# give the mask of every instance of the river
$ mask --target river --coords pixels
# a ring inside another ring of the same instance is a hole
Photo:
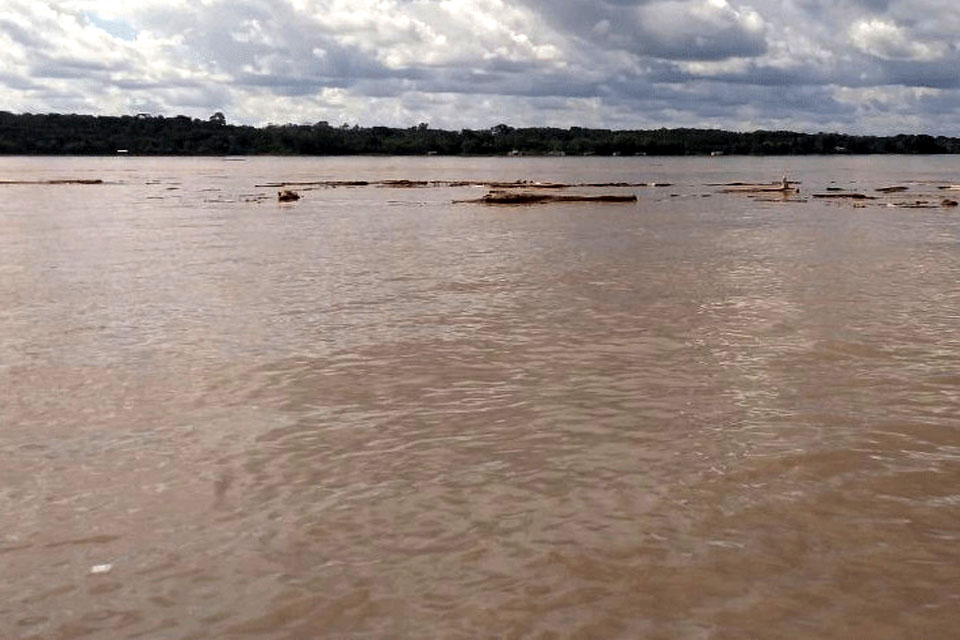
[[[960,181],[960,160],[949,157],[835,157],[790,158],[0,158],[0,181],[99,180],[102,184],[0,184],[0,638],[39,639],[585,638],[713,640],[755,638],[949,638],[960,625],[960,212],[898,206],[951,193],[937,188]],[[566,203],[507,208],[452,202],[482,196],[483,187],[300,187],[300,202],[277,204],[275,182],[388,179],[661,183],[670,186],[615,188],[639,196],[630,204]],[[799,201],[724,193],[718,183],[780,180],[783,174],[801,183]],[[880,199],[856,201],[811,198],[828,189],[850,189]],[[909,187],[898,195],[877,194],[889,184]]]

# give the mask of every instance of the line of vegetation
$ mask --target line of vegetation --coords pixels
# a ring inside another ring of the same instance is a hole
[[[271,125],[257,127],[228,124],[220,111],[206,120],[184,116],[168,117],[143,114],[116,117],[68,114],[16,114],[0,111],[0,154],[47,155],[103,155],[121,152],[140,155],[352,155],[368,154],[407,155],[435,154],[440,155],[786,155],[829,154],[925,154],[960,153],[960,138],[923,135],[857,136],[834,133],[801,133],[785,131],[734,132],[702,129],[611,130],[574,127],[567,129],[544,127],[515,128],[502,123],[489,129],[450,131],[432,129],[425,122],[411,128],[335,126],[323,121],[310,125]]]

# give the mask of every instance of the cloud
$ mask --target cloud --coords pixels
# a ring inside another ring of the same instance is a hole
[[[755,56],[763,53],[768,47],[764,36],[765,22],[759,13],[750,8],[733,6],[725,0],[663,0],[591,2],[587,0],[527,0],[527,6],[563,30],[599,47],[658,58],[688,60],[717,60],[737,56]]]
[[[879,19],[857,21],[850,29],[850,38],[855,47],[867,54],[886,60],[901,60],[930,61],[942,58],[947,50],[946,46],[939,42],[929,43],[921,42],[910,37],[905,30],[892,22]]]
[[[631,0],[137,0],[0,0],[0,85],[6,109],[18,111],[77,111],[114,114],[147,111],[203,117],[221,110],[235,123],[326,121],[407,126],[422,121],[451,128],[489,126],[493,124],[630,127],[691,126],[820,129],[830,126],[853,132],[888,133],[907,127],[939,133],[955,115],[960,8],[951,0]]]
[[[722,60],[737,56],[759,56],[767,50],[767,44],[764,34],[765,23],[758,13],[750,9],[734,8],[724,0],[699,0],[692,2],[670,1],[642,4],[637,10],[637,36],[640,42],[638,52],[662,58],[702,60]]]

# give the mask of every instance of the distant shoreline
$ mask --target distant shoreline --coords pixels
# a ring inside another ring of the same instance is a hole
[[[182,116],[168,117],[143,114],[128,116],[102,116],[50,114],[16,114],[0,111],[0,155],[53,156],[401,156],[423,155],[476,157],[499,156],[561,157],[566,156],[777,156],[828,155],[939,155],[960,153],[960,138],[919,134],[902,134],[891,136],[856,136],[839,133],[804,133],[785,131],[734,132],[721,130],[684,128],[641,130],[536,127],[516,128],[502,124],[487,129],[451,131],[433,129],[424,123],[410,128],[341,126],[320,122],[310,125],[270,125],[259,127],[228,124],[220,112],[205,120]]]
[[[0,158],[86,158],[109,159],[125,158],[216,159],[239,162],[247,159],[270,158],[354,158],[387,159],[391,158],[420,159],[436,158],[487,159],[501,158],[506,160],[513,159],[505,154],[403,154],[377,153],[320,153],[316,154],[266,153],[237,154],[189,153],[131,153],[119,155],[115,153],[0,153]],[[911,153],[880,152],[876,153],[838,154],[818,153],[798,154],[730,154],[722,157],[729,158],[788,158],[811,157],[831,158],[854,157],[890,157],[895,156],[919,158],[942,157],[950,157],[959,153]],[[660,159],[666,158],[711,159],[707,154],[649,154],[645,156],[581,155],[569,155],[562,157],[530,153],[518,157],[521,159],[580,160],[592,158],[615,159],[635,159],[639,158]]]

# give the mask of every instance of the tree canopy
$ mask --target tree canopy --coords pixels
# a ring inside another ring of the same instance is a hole
[[[121,150],[137,155],[349,155],[372,154],[397,155],[496,155],[516,153],[535,155],[776,155],[901,153],[906,154],[960,153],[960,138],[924,135],[856,136],[837,133],[803,133],[780,131],[735,132],[705,129],[610,130],[604,129],[536,127],[516,128],[501,123],[488,129],[451,131],[430,128],[426,122],[410,128],[333,126],[328,123],[271,125],[257,127],[228,124],[225,115],[218,111],[205,120],[182,116],[168,117],[143,114],[120,116],[99,116],[68,114],[17,114],[0,111],[0,154],[49,155],[109,155]]]

